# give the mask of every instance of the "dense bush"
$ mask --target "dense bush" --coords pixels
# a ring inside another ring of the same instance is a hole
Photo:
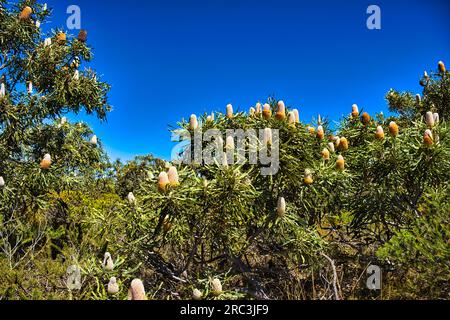
[[[419,80],[424,89],[421,96],[390,90],[386,96],[390,113],[371,116],[354,106],[350,115],[342,119],[338,128],[331,128],[328,119],[319,117],[311,124],[300,123],[296,110],[270,97],[265,105],[259,103],[247,113],[234,113],[230,104],[225,112],[184,119],[174,131],[182,140],[215,128],[223,139],[214,141],[220,149],[236,157],[240,147],[248,153],[253,145],[249,139],[242,145],[231,143],[227,129],[264,130],[265,141],[256,145],[257,151],[279,145],[279,170],[273,175],[262,175],[261,165],[243,161],[238,164],[224,164],[218,153],[214,163],[192,162],[194,146],[187,144],[179,156],[184,162],[167,162],[148,155],[125,163],[110,163],[98,139],[86,124],[68,122],[64,115],[84,111],[105,120],[109,108],[107,101],[108,86],[87,66],[93,55],[83,37],[63,39],[61,30],[45,36],[33,20],[46,21],[52,11],[35,1],[22,1],[17,4],[0,0],[1,93],[0,106],[0,299],[176,299],[355,299],[388,298],[449,298],[449,211],[450,151],[448,118],[450,114],[450,75],[443,64]],[[383,269],[383,295],[365,288],[365,271],[371,263]],[[81,281],[79,288],[71,286],[73,265],[80,269]]]

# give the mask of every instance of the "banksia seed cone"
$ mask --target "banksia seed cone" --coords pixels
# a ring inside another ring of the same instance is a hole
[[[278,216],[281,216],[285,214],[286,210],[286,203],[284,197],[280,197],[278,200],[277,206],[277,210]]]
[[[431,131],[432,130],[427,129],[424,134],[424,136],[423,140],[425,145],[429,146],[433,145],[433,135]]]
[[[378,126],[376,131],[375,133],[375,137],[377,140],[381,140],[384,139],[384,131],[382,127],[380,126]]]
[[[194,289],[192,295],[192,299],[195,300],[201,300],[202,298],[202,292],[200,290],[196,289]]]
[[[293,109],[292,113],[293,112],[295,116],[295,121],[296,123],[300,123],[299,114],[299,113],[298,109]]]
[[[335,147],[333,142],[329,142],[328,144],[328,148],[330,151],[330,152],[334,153],[335,151]]]
[[[40,164],[41,169],[47,170],[48,169],[49,169],[52,163],[50,154],[46,154],[42,160]]]
[[[97,145],[98,143],[98,139],[96,135],[93,135],[90,140],[90,143],[93,145]]]
[[[58,32],[57,38],[57,42],[61,44],[65,43],[67,38],[65,33],[64,32],[60,32],[59,34]]]
[[[278,105],[278,108],[275,116],[278,120],[282,120],[286,119],[286,112],[285,105],[283,101],[279,101],[277,107]]]
[[[391,135],[395,137],[398,135],[399,131],[398,125],[393,121],[391,121],[389,125],[389,130]]]
[[[263,112],[262,113],[264,118],[267,119],[271,118],[272,114],[271,108],[269,104],[264,104],[263,108]]]
[[[338,158],[338,160],[336,162],[336,168],[341,171],[343,171],[345,168],[345,161],[343,157],[344,156],[339,155]]]
[[[127,196],[127,200],[128,200],[130,204],[134,204],[136,201],[136,199],[133,193],[134,192],[129,192],[129,194]]]
[[[189,126],[190,130],[195,130],[197,129],[199,125],[198,126],[198,121],[196,116],[197,115],[193,114],[190,117]]]
[[[107,286],[107,293],[110,295],[116,295],[119,291],[119,287],[117,281],[115,277],[111,277],[109,282]]]
[[[433,116],[435,124],[436,126],[439,122],[439,114],[438,113],[434,113]]]
[[[87,30],[81,29],[78,35],[78,40],[82,42],[86,42],[87,40]]]
[[[102,264],[102,268],[106,271],[112,271],[114,268],[114,263],[110,253],[109,252],[105,252],[104,257],[103,263]]]
[[[434,127],[435,124],[434,117],[433,113],[430,111],[429,110],[426,114],[425,119],[427,126],[430,128]]]
[[[25,8],[20,12],[19,17],[20,20],[28,20],[30,17],[32,13],[32,8],[28,6],[25,6],[27,7],[23,7]]]
[[[330,151],[326,148],[324,148],[321,153],[322,156],[325,161],[326,159],[326,161],[330,160]]]
[[[366,125],[370,123],[371,118],[369,114],[366,112],[365,111],[362,115],[362,123]]]
[[[147,300],[147,298],[145,292],[144,286],[141,280],[139,279],[134,279],[131,283],[130,290],[131,296],[131,300]]]
[[[438,67],[440,73],[444,73],[446,72],[446,68],[444,63],[443,61],[439,61],[438,66]]]
[[[313,182],[312,174],[311,174],[310,170],[306,169],[304,175],[304,183],[307,185],[311,185]]]
[[[348,140],[344,137],[339,138],[339,143],[338,145],[340,149],[344,151],[348,150],[349,146],[348,144]]]
[[[359,115],[359,110],[357,105],[355,104],[353,104],[352,109],[352,116],[353,118],[357,118]]]
[[[317,133],[317,138],[321,140],[325,139],[324,138],[324,130],[322,126],[320,126],[322,125],[318,126]]]
[[[164,191],[166,188],[166,186],[170,183],[169,180],[168,176],[166,172],[161,172],[159,176],[158,186],[160,191]]]
[[[0,188],[3,188],[5,186],[5,182],[3,177],[1,175],[0,178]]]
[[[232,119],[234,116],[233,112],[233,108],[231,104],[228,104],[226,108],[226,116],[228,119]]]
[[[269,128],[265,128],[264,131],[264,135],[263,144],[266,145],[272,145],[273,140],[272,135],[272,130]]]
[[[211,287],[212,285],[212,293],[217,296],[221,294],[222,292],[222,285],[219,279],[215,278],[212,282]]]
[[[179,178],[178,173],[176,167],[172,166],[171,166],[168,171],[168,176],[169,182],[172,187],[176,187],[179,186]]]

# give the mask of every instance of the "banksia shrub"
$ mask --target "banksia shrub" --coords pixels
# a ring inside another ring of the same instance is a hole
[[[314,181],[312,177],[312,174],[310,170],[308,169],[306,169],[304,173],[304,183],[307,185],[311,185]]]
[[[342,155],[339,155],[337,160],[336,163],[336,167],[339,171],[343,171],[345,168],[345,161]]]
[[[198,117],[194,114],[193,113],[190,117],[189,125],[189,129],[193,131],[194,130],[196,130],[199,126],[197,118]]]
[[[264,118],[266,119],[270,119],[272,115],[272,113],[271,108],[269,104],[264,104],[262,113]]]
[[[177,167],[171,166],[168,171],[168,176],[169,182],[172,187],[176,187],[180,185],[179,180],[178,172],[176,168]]]
[[[278,108],[275,116],[277,120],[282,120],[286,119],[286,110],[285,105],[283,101],[279,101],[277,106]]]
[[[438,68],[440,73],[444,73],[446,72],[446,68],[444,63],[443,61],[439,61],[438,64]]]
[[[83,42],[83,43],[87,41],[87,30],[83,29],[82,28],[79,32],[77,39],[81,42]]]
[[[226,108],[226,116],[228,119],[232,119],[234,116],[233,112],[233,108],[231,104],[228,104]]]
[[[393,121],[391,121],[389,125],[389,131],[392,136],[395,137],[398,135],[399,131],[398,125]]]
[[[357,105],[355,104],[353,104],[352,109],[352,113],[351,113],[353,118],[357,118],[359,115],[359,110]]]
[[[202,292],[200,290],[196,289],[194,289],[192,293],[192,298],[193,300],[197,300],[197,301],[202,299]]]
[[[330,151],[326,148],[324,148],[321,153],[323,159],[327,161],[330,160]]]
[[[50,167],[52,163],[51,157],[50,154],[45,154],[43,159],[42,160],[40,164],[41,169],[48,170]]]
[[[431,131],[432,130],[427,129],[424,134],[423,140],[425,145],[428,146],[434,145],[433,144],[433,135]]]
[[[19,17],[20,20],[28,20],[30,17],[32,13],[32,8],[28,6],[25,6],[27,7],[23,7],[25,8],[20,12]]]
[[[168,176],[166,172],[161,172],[159,175],[158,187],[160,191],[165,191],[166,187],[170,182]]]
[[[136,279],[132,280],[129,292],[130,293],[130,297],[128,297],[132,300],[147,300],[146,294],[145,293],[145,289],[143,284],[141,280],[139,279]]]
[[[375,133],[375,138],[378,140],[383,140],[385,135],[382,126],[378,126]]]
[[[370,115],[366,112],[365,111],[362,115],[362,122],[364,125],[368,125],[369,124],[371,119]]]
[[[116,277],[111,277],[108,283],[107,288],[107,293],[110,295],[116,295],[119,291],[119,286],[117,282]]]
[[[104,259],[102,263],[102,268],[106,271],[112,271],[114,268],[114,263],[111,254],[109,252],[105,252],[104,257]]]
[[[286,210],[286,203],[284,197],[280,197],[278,198],[277,209],[277,213],[280,217],[285,214]]]
[[[211,290],[214,295],[219,296],[221,293],[222,295],[222,285],[220,280],[216,278],[212,281],[211,286]]]

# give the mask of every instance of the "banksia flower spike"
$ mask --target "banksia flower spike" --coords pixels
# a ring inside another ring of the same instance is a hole
[[[433,113],[430,111],[429,110],[426,114],[425,119],[427,126],[430,128],[434,127],[435,124],[434,117]]]
[[[272,115],[272,113],[270,105],[266,103],[267,104],[264,104],[262,113],[264,118],[266,119],[270,119]]]
[[[439,124],[439,119],[440,121],[439,116],[439,115],[438,113],[434,113],[433,116],[435,125]]]
[[[98,144],[98,139],[96,135],[93,135],[90,140],[90,144],[91,144],[95,146]]]
[[[111,277],[107,286],[107,293],[110,295],[116,295],[119,291],[119,287],[117,282],[116,277]]]
[[[5,97],[6,93],[6,91],[4,83],[1,83],[0,86],[0,98],[1,98]]]
[[[269,145],[269,146],[272,145],[273,142],[272,131],[270,128],[265,128],[264,131],[264,137],[263,142],[264,146]]]
[[[195,130],[197,129],[199,125],[198,126],[198,121],[196,115],[194,114],[193,113],[190,117],[189,125],[189,129],[191,130]]]
[[[307,185],[311,185],[313,182],[312,174],[310,170],[308,169],[306,169],[304,173],[304,183]]]
[[[194,289],[192,293],[192,299],[195,300],[201,300],[202,298],[202,292],[200,290],[196,289]]]
[[[345,161],[342,155],[340,155],[339,154],[338,159],[336,162],[336,168],[341,171],[343,171],[345,168]]]
[[[262,114],[262,108],[261,103],[258,102],[255,107],[255,115],[258,116]]]
[[[370,115],[366,112],[365,111],[362,115],[362,123],[365,125],[369,124],[371,119]]]
[[[342,137],[338,139],[339,143],[338,145],[341,150],[344,151],[348,150],[349,146],[348,144],[348,140],[344,137]]]
[[[224,168],[228,168],[228,159],[226,154],[223,154],[222,159],[222,167]]]
[[[65,43],[67,38],[65,33],[63,32],[59,32],[61,33],[58,33],[57,37],[57,41],[59,44],[63,44]]]
[[[446,72],[446,68],[444,63],[443,61],[439,61],[438,66],[438,67],[440,73],[444,73]]]
[[[43,159],[42,160],[40,164],[41,169],[48,170],[50,167],[52,163],[51,157],[50,154],[45,154]]]
[[[428,146],[432,146],[433,144],[433,135],[431,131],[432,130],[427,129],[424,134],[423,140],[425,145]]]
[[[32,13],[32,8],[28,6],[25,6],[27,7],[23,7],[25,8],[20,12],[19,17],[20,20],[28,20],[30,17]]]
[[[307,129],[310,135],[312,136],[315,134],[315,130],[314,127],[308,126]]]
[[[33,92],[33,84],[31,81],[28,83],[27,92],[28,94],[32,94]]]
[[[79,80],[79,71],[77,70],[74,71],[73,79],[77,81]]]
[[[180,185],[179,180],[178,171],[177,173],[177,168],[173,166],[171,166],[168,171],[168,176],[169,182],[172,187],[176,187]]]
[[[355,104],[353,104],[352,109],[352,113],[351,113],[353,118],[357,118],[359,115],[359,110],[357,105]]]
[[[133,192],[129,192],[127,196],[127,200],[128,200],[130,204],[135,204],[136,200],[135,196],[134,196]]]
[[[38,29],[39,27],[40,29],[41,25],[40,21],[36,21],[35,24]]]
[[[78,40],[83,43],[87,41],[87,30],[81,29],[78,35]]]
[[[164,191],[166,188],[166,186],[170,183],[169,180],[168,176],[166,172],[161,172],[159,175],[158,187],[160,191]]]
[[[255,108],[251,107],[249,110],[249,116],[253,117],[254,116],[256,111],[255,112]]]
[[[66,117],[62,117],[60,121],[60,124],[63,125],[67,123],[67,118]]]
[[[131,283],[130,289],[131,299],[132,300],[147,300],[146,294],[145,293],[145,289],[143,284],[141,280],[139,279],[134,279]]]
[[[1,175],[0,178],[0,188],[3,188],[5,186],[5,182],[3,177]]]
[[[293,112],[295,116],[295,121],[296,123],[300,123],[299,114],[299,113],[298,109],[293,109],[292,113]]]
[[[233,112],[233,108],[231,104],[228,104],[226,108],[226,116],[228,119],[232,119],[234,116]]]
[[[378,140],[383,140],[384,138],[384,131],[382,127],[383,126],[378,126],[376,131],[375,134],[375,138]]]
[[[226,148],[228,150],[234,150],[235,148],[234,137],[232,136],[228,136],[226,139],[225,149]]]
[[[106,271],[112,271],[114,268],[114,263],[110,253],[109,252],[105,252],[104,257],[103,263],[102,264],[102,268]]]
[[[320,126],[322,125],[318,126],[317,133],[317,138],[321,140],[325,139],[324,138],[324,130],[322,126]]]
[[[286,110],[285,105],[283,101],[279,101],[277,105],[278,108],[275,116],[277,120],[282,120],[286,119]]]
[[[286,203],[284,197],[280,197],[278,198],[277,209],[277,213],[280,217],[285,214],[286,210]]]
[[[52,42],[51,38],[46,38],[44,41],[44,46],[46,47],[51,45],[52,43]]]
[[[295,113],[293,112],[289,112],[288,117],[288,122],[290,126],[295,126],[296,122],[296,120]]]
[[[217,296],[219,296],[222,292],[222,285],[219,279],[215,278],[212,282],[211,285],[212,289],[212,293]]]
[[[330,160],[330,151],[326,148],[324,148],[321,153],[323,159],[327,161]]]
[[[335,147],[333,142],[329,142],[328,144],[328,148],[330,151],[330,152],[334,153],[335,151]]]
[[[398,125],[393,121],[391,121],[389,125],[389,131],[392,136],[395,137],[398,135],[399,131]]]

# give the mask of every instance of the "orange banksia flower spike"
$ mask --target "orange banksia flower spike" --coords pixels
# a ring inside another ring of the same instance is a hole
[[[341,150],[344,151],[348,150],[349,147],[347,138],[343,137],[342,137],[338,139],[339,143],[338,145]]]
[[[431,131],[432,130],[427,129],[424,134],[423,140],[425,145],[428,146],[432,146],[433,144],[433,135]]]
[[[352,113],[351,113],[353,118],[357,118],[359,115],[359,110],[357,105],[355,104],[353,104],[352,109]]]
[[[263,113],[262,111],[263,117],[266,119],[270,119],[272,115],[272,113],[271,108],[269,104],[264,104],[263,109]]]
[[[279,101],[277,106],[278,108],[275,116],[278,120],[282,120],[286,119],[286,110],[285,105],[283,101]]]
[[[45,154],[43,159],[42,160],[40,164],[41,169],[48,170],[50,167],[52,163],[51,157],[50,154]]]
[[[310,170],[306,169],[304,175],[304,183],[307,185],[311,185],[314,181],[312,177],[312,174]]]
[[[234,116],[233,112],[233,108],[231,104],[228,104],[226,108],[226,116],[228,119],[232,119]]]
[[[393,121],[391,121],[389,125],[389,130],[391,135],[395,137],[398,135],[399,131],[398,125]]]
[[[158,187],[160,191],[164,191],[165,190],[167,185],[170,183],[169,180],[168,176],[166,172],[161,172],[159,176]]]
[[[336,168],[341,171],[343,171],[345,168],[345,161],[342,155],[340,155],[339,154],[338,159],[336,162]]]
[[[362,115],[362,123],[365,125],[369,124],[371,119],[370,115],[366,112],[365,111]]]
[[[59,44],[63,44],[65,43],[67,38],[65,33],[64,32],[60,32],[59,34],[58,32],[56,39],[57,37],[57,41]]]
[[[179,186],[179,178],[178,173],[176,167],[172,166],[171,166],[168,171],[168,176],[169,182],[172,187],[176,187]]]
[[[375,134],[375,138],[378,140],[383,140],[385,135],[384,136],[384,131],[382,127],[383,126],[378,126],[376,131]]]
[[[326,148],[324,148],[321,153],[323,159],[327,161],[330,160],[330,151]]]
[[[19,17],[20,20],[28,20],[30,17],[32,13],[32,8],[28,6],[25,6],[27,7],[23,7],[25,8],[20,12]]]
[[[443,61],[439,61],[438,66],[438,67],[440,73],[444,73],[446,72],[446,68],[444,63]]]
[[[318,126],[317,133],[317,138],[321,140],[325,139],[324,138],[324,130],[322,126],[320,126],[322,125]]]

